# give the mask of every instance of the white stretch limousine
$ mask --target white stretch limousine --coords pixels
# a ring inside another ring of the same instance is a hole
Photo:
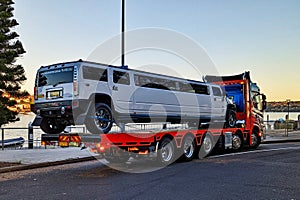
[[[56,134],[61,132],[69,125],[74,125],[85,124],[90,132],[95,133],[108,133],[111,129],[113,123],[146,122],[197,123],[201,122],[218,121],[225,122],[225,118],[228,111],[228,104],[226,100],[226,96],[220,86],[197,81],[189,80],[140,71],[123,68],[79,60],[75,62],[69,62],[40,67],[37,73],[34,92],[35,102],[31,110],[41,118],[40,127],[44,132]]]

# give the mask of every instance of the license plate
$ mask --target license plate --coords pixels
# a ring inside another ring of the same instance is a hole
[[[47,92],[47,97],[48,99],[55,98],[59,98],[63,97],[63,93],[62,90],[59,90],[55,91],[51,91]]]

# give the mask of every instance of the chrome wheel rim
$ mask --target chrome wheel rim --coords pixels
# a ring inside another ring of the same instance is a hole
[[[161,155],[162,159],[164,162],[168,162],[171,161],[171,160],[173,156],[173,149],[170,143],[165,145],[161,148]]]
[[[183,150],[186,157],[188,158],[192,157],[193,154],[195,149],[194,150],[193,138],[190,137],[186,139],[183,146]]]
[[[242,143],[241,139],[238,135],[234,135],[232,141],[232,145],[233,149],[239,149],[241,147],[241,143]]]
[[[212,141],[210,137],[209,136],[205,136],[203,143],[203,147],[205,147],[203,149],[206,154],[209,154],[211,152],[212,148],[213,144],[212,146]]]
[[[97,110],[95,114],[96,118],[95,117],[95,122],[98,128],[102,130],[110,126],[111,121],[111,117],[110,113],[107,109],[103,108],[102,108],[98,110]]]

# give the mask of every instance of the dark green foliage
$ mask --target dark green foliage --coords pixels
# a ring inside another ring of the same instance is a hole
[[[25,91],[21,91],[21,84],[26,80],[24,68],[20,65],[15,64],[17,58],[25,53],[22,44],[18,39],[19,35],[14,31],[15,26],[19,24],[13,17],[13,6],[14,2],[11,0],[0,0],[0,127],[4,124],[18,120],[16,112],[11,111],[6,107],[15,105],[16,101],[12,100],[5,94],[9,94],[10,97],[20,98],[29,94]]]

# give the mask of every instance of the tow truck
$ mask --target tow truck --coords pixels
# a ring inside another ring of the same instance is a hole
[[[162,164],[166,165],[170,164],[179,158],[185,161],[190,161],[195,157],[202,158],[208,156],[215,148],[239,150],[246,146],[253,148],[257,148],[260,144],[264,137],[263,111],[266,109],[266,96],[260,92],[260,88],[250,80],[250,72],[245,72],[241,74],[230,76],[205,76],[205,81],[212,83],[221,85],[226,92],[227,96],[236,103],[236,125],[232,128],[224,128],[224,126],[210,124],[201,128],[197,127],[188,127],[176,129],[169,129],[165,123],[162,130],[149,132],[150,131],[136,132],[126,131],[115,133],[105,134],[101,134],[101,138],[92,145],[89,143],[85,144],[101,155],[110,162],[126,162],[130,157],[141,158],[139,157],[153,158]]]

